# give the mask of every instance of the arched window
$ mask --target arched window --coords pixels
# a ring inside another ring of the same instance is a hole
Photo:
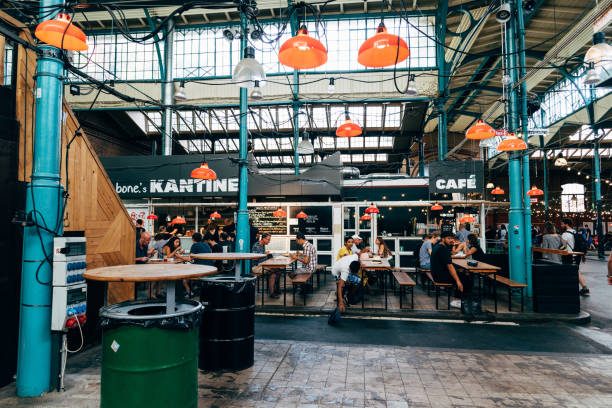
[[[568,212],[577,213],[585,211],[585,201],[584,197],[585,193],[585,189],[584,185],[576,183],[562,185],[562,194],[561,196],[562,212]]]

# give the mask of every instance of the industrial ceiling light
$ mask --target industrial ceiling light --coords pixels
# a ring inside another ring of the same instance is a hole
[[[594,63],[588,63],[589,67],[587,70],[587,75],[584,82],[587,85],[595,85],[602,81],[603,78],[600,74],[599,69],[595,68]]]
[[[273,216],[278,217],[286,217],[287,215],[286,211],[281,208],[283,207],[279,207],[274,213],[273,211]]]
[[[345,122],[338,127],[336,131],[336,136],[341,137],[351,137],[358,136],[362,134],[362,128],[357,124],[353,122],[350,118],[348,111],[345,111]]]
[[[186,224],[186,220],[181,216],[179,215],[172,220],[172,224]]]
[[[525,194],[528,196],[541,196],[544,194],[543,190],[540,189],[535,186],[531,186],[533,187]]]
[[[278,56],[279,62],[286,66],[296,69],[307,69],[319,67],[327,62],[328,58],[327,51],[324,45],[318,40],[310,36],[305,25],[302,25],[295,36],[287,40],[281,45]]]
[[[374,204],[370,204],[372,205],[366,209],[365,212],[367,214],[379,214],[380,211],[379,210]]]
[[[466,134],[466,138],[472,140],[480,140],[487,139],[491,138],[495,136],[495,131],[490,125],[486,124],[483,120],[479,119],[476,123],[467,130]]]
[[[261,30],[257,29],[254,29],[250,34],[251,40],[256,41],[260,40],[262,36],[262,34]]]
[[[460,219],[460,223],[475,223],[475,219],[470,215],[466,215]]]
[[[152,213],[147,216],[147,219],[152,220],[157,220],[158,218],[158,216],[153,213]]]
[[[499,186],[497,187],[491,191],[491,194],[497,195],[501,195],[505,194],[505,191],[501,188]]]
[[[505,71],[502,77],[501,82],[504,86],[507,86],[511,84],[512,82],[512,80],[509,74]]]
[[[358,53],[358,62],[367,67],[379,68],[394,65],[407,59],[410,53],[407,43],[398,36],[390,34],[382,21],[378,27],[375,35],[367,39],[361,46]]]
[[[497,148],[498,151],[503,151],[508,152],[515,151],[526,150],[528,146],[525,141],[515,136],[515,134],[511,132],[507,137],[502,140],[499,144]]]
[[[432,211],[439,211],[443,210],[443,207],[439,204],[436,202],[431,208]]]
[[[191,172],[191,178],[193,178],[205,180],[214,180],[218,179],[216,174],[213,170],[208,167],[207,163],[203,162],[201,166],[195,169]]]
[[[187,99],[185,88],[185,81],[180,81],[179,85],[175,91],[174,96],[175,101],[183,101]]]
[[[495,14],[496,21],[501,24],[503,24],[509,21],[511,16],[511,7],[509,3],[503,3],[498,9]]]
[[[365,214],[360,217],[360,220],[365,221],[369,221],[373,218],[368,214]]]
[[[250,94],[250,99],[255,100],[263,100],[263,94],[261,90],[260,83],[257,79],[254,83],[254,85],[253,89]]]
[[[255,81],[259,81],[259,86],[262,87],[265,85],[265,73],[261,64],[254,58],[255,54],[255,49],[249,46],[245,48],[244,57],[235,67],[232,78],[232,82],[243,88],[253,88],[255,85]]]
[[[416,86],[415,75],[411,73],[409,80],[408,86],[406,90],[406,95],[410,96],[414,96],[418,95],[418,90]]]
[[[604,67],[607,71],[609,67],[612,66],[612,47],[606,43],[606,38],[604,32],[596,32],[593,36],[593,44],[586,53],[584,58],[584,62],[588,64],[593,63],[595,68]]]
[[[304,132],[303,138],[302,139],[298,144],[297,149],[297,153],[300,155],[309,155],[314,154],[314,147],[310,140],[307,132]]]
[[[335,80],[334,78],[330,78],[328,88],[328,93],[331,94],[335,93]]]
[[[564,158],[562,153],[560,153],[558,157],[556,159],[554,163],[555,166],[558,167],[563,167],[567,165],[568,161]]]
[[[224,38],[229,42],[231,42],[236,38],[237,34],[236,32],[229,28],[227,28],[222,31],[222,33]]]
[[[210,215],[210,219],[220,219],[221,217],[221,215],[216,211],[215,211]]]
[[[492,182],[488,182],[490,183],[487,183],[486,187],[487,189],[491,189],[495,187],[495,186]]]
[[[306,213],[302,211],[300,211],[296,216],[296,218],[301,219],[306,219],[308,217]]]
[[[83,31],[71,23],[71,18],[68,14],[60,13],[55,19],[43,21],[36,27],[35,35],[40,41],[60,49],[74,51],[84,51],[89,48],[86,42],[87,38]]]

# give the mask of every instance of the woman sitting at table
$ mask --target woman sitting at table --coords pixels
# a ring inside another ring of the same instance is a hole
[[[173,258],[175,261],[188,261],[191,259],[188,257],[183,257],[184,251],[181,246],[180,239],[177,237],[171,237],[162,249],[165,259]],[[187,294],[191,294],[191,290],[187,281],[188,280],[183,280],[183,286]]]
[[[467,245],[465,253],[466,257],[470,257],[474,260],[484,262],[486,256],[483,250],[481,249],[479,241],[475,234],[469,234],[467,237]]]
[[[394,266],[393,257],[393,255],[391,251],[382,237],[377,237],[376,242],[376,244],[378,248],[378,255],[382,259],[387,260],[391,266]]]

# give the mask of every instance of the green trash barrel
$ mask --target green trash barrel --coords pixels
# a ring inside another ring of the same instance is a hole
[[[101,408],[135,408],[139,407],[156,408],[179,408],[197,407],[198,393],[198,338],[202,307],[199,302],[185,301],[176,304],[176,313],[166,314],[165,303],[153,301],[135,301],[122,303],[102,308],[100,312],[100,324],[102,331]]]

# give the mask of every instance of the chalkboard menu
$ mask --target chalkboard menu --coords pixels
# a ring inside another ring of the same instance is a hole
[[[258,207],[256,208],[252,208],[248,210],[249,214],[249,219],[251,220],[254,227],[258,228],[260,233],[266,232],[275,235],[287,235],[287,217],[276,217],[272,214],[279,208],[275,207]]]
[[[453,233],[453,224],[445,223],[444,222],[441,226],[441,232],[448,232]]]
[[[291,207],[290,212],[290,218],[295,219],[298,221],[297,225],[294,224],[295,221],[291,223],[291,233],[294,234],[299,231],[307,235],[332,235],[332,206],[317,206],[315,207]],[[297,215],[300,211],[304,211],[307,215],[307,218],[301,219],[297,219]]]

